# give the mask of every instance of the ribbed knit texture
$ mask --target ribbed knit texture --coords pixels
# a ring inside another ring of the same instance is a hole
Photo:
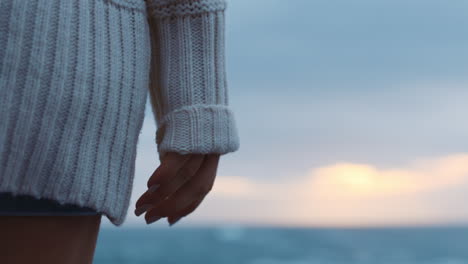
[[[158,125],[156,137],[160,160],[169,151],[176,151],[183,154],[188,153],[225,153],[234,151],[239,148],[239,140],[234,115],[228,106],[228,97],[225,60],[225,11],[227,4],[224,0],[202,0],[198,1],[188,0],[155,0],[148,1],[151,34],[152,38],[152,64],[150,94],[154,116]]]
[[[221,1],[198,1],[88,0],[1,0],[0,8],[0,192],[31,195],[37,198],[51,198],[62,204],[75,204],[93,208],[107,216],[112,223],[118,226],[123,223],[128,211],[134,176],[137,145],[142,126],[147,95],[151,94],[151,101],[158,127],[156,141],[161,156],[168,151],[183,153],[218,153],[223,154],[237,150],[239,145],[232,113],[228,107],[224,59],[223,10],[226,4]]]

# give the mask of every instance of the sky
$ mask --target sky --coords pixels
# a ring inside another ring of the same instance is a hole
[[[338,226],[380,226],[468,224],[468,51],[468,3],[464,0],[357,0],[353,1],[337,0],[228,0],[226,15],[226,61],[230,105],[235,114],[240,140],[240,150],[221,156],[214,187],[195,212],[180,220],[175,226],[214,225],[304,226],[309,227]],[[139,141],[132,200],[124,226],[146,226],[143,216],[137,217],[133,214],[135,202],[146,189],[146,181],[159,164],[154,137],[156,126],[148,100],[145,119]],[[151,226],[168,226],[164,218]],[[104,220],[103,224],[110,227],[110,221]]]

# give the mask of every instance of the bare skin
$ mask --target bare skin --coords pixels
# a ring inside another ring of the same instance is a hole
[[[29,263],[42,264],[91,264],[95,250],[101,219],[101,215],[92,215],[88,216],[0,216],[0,263],[31,264]]]
[[[172,225],[181,218],[186,216],[194,211],[201,203],[204,198],[211,190],[214,184],[220,157],[220,154],[186,154],[184,155],[173,152],[169,152],[147,182],[148,190],[140,197],[136,203],[135,215],[139,216],[146,211],[145,218],[148,225],[162,218],[167,217],[168,224]],[[151,192],[154,188],[155,192]]]
[[[101,215],[96,216],[0,216],[0,263],[28,264],[32,263],[63,264],[91,264],[94,254],[101,221]],[[159,166],[150,177],[147,183],[147,187],[158,186],[155,192],[146,191],[137,202],[136,215],[146,212],[145,219],[149,224],[158,220],[153,217],[167,217],[168,222],[172,225],[179,219],[193,212],[199,205],[212,188],[215,180],[220,154],[187,154],[183,155],[173,152],[169,152]],[[150,207],[142,208],[146,204]]]

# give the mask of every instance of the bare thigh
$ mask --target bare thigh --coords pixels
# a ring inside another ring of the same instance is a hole
[[[0,263],[7,263],[24,264],[22,263],[73,264],[77,263],[84,264],[92,263],[101,221],[101,215],[91,215],[89,216],[0,216]]]

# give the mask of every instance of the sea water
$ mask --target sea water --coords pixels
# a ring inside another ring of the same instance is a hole
[[[94,260],[94,264],[119,264],[123,263],[142,264],[150,263],[179,264],[245,264],[385,264],[468,264],[468,228],[455,227],[433,228],[379,228],[357,229],[326,229],[234,227],[188,227],[178,228],[174,226],[165,228],[102,228],[99,234]]]

